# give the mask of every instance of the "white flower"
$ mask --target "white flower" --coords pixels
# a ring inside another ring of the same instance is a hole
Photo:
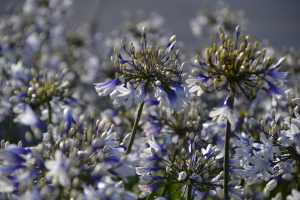
[[[117,95],[113,98],[115,99],[113,103],[114,104],[120,105],[126,102],[126,108],[130,108],[132,104],[133,100],[140,102],[141,101],[139,97],[140,92],[135,88],[133,88],[131,84],[128,81],[127,86],[129,88],[121,87],[123,86],[118,86],[116,87],[118,91],[121,93]]]
[[[296,149],[299,154],[300,152],[300,132],[297,126],[293,123],[292,122],[290,129],[290,131],[282,131],[282,133],[281,137],[278,138],[278,141],[283,145],[281,146],[287,147],[291,145],[295,142],[296,146]]]
[[[38,118],[34,112],[31,108],[30,105],[26,104],[25,105],[24,112],[21,114],[15,119],[14,118],[14,122],[18,122],[25,125],[30,126],[35,126],[39,128],[44,131],[48,129],[40,122]]]
[[[186,82],[189,86],[190,87],[189,92],[193,93],[196,92],[197,92],[197,96],[201,96],[204,91],[203,90],[198,84],[196,84],[197,82],[201,83],[205,82],[206,79],[204,78],[197,78],[190,76],[186,81]],[[204,83],[203,85],[205,86]]]
[[[201,176],[197,175],[199,174],[193,173],[192,176],[188,177],[191,179],[193,179],[200,183],[202,182],[202,180]]]
[[[268,165],[269,157],[267,156],[265,157],[263,158],[265,159],[259,158],[256,159],[252,158],[248,158],[247,160],[254,165],[255,165],[255,168],[251,170],[250,174],[259,174],[257,173],[262,172],[262,177],[265,181],[267,179],[269,174],[268,171],[271,173],[274,173],[274,170]]]
[[[102,83],[94,83],[96,91],[97,91],[99,96],[104,96],[110,94],[116,87],[120,82],[120,77],[116,77],[118,78]]]
[[[162,87],[159,82],[155,83],[157,84],[157,90],[156,88],[155,98],[156,96],[159,102],[159,106],[162,108],[164,106],[168,108],[170,107],[170,103],[168,98],[168,94],[166,93]]]
[[[182,181],[183,180],[187,177],[187,173],[184,171],[181,172],[177,174],[179,175],[178,180],[178,181]]]
[[[276,196],[271,199],[272,200],[282,200],[282,194],[280,193],[279,192]]]
[[[77,174],[77,170],[72,163],[72,160],[70,159],[64,159],[62,152],[60,150],[56,150],[55,153],[55,160],[47,160],[45,163],[45,167],[50,171],[46,173],[46,177],[48,180],[52,180],[55,177],[57,177],[59,182],[62,186],[66,187],[70,186],[71,181],[71,177],[69,175],[71,171],[75,176]]]
[[[295,169],[292,163],[288,162],[282,162],[278,163],[278,164],[274,166],[274,168],[278,167],[280,168],[279,171],[280,174],[284,174],[282,176],[283,179],[288,181],[292,179],[292,173],[295,173]]]
[[[233,116],[233,114],[239,115],[239,114],[232,110],[229,105],[229,98],[227,97],[225,101],[223,106],[220,108],[213,108],[213,112],[212,110],[209,115],[210,117],[214,117],[219,115],[217,122],[220,123],[222,122],[223,118],[227,118],[229,121],[231,125],[235,126],[235,120]]]
[[[295,189],[293,189],[291,193],[293,194],[287,196],[287,200],[299,200],[300,198],[300,192]]]
[[[275,190],[275,188],[277,185],[277,180],[276,179],[272,179],[266,186],[267,190],[272,191],[274,188]]]
[[[266,138],[264,133],[261,133],[260,136],[261,136],[261,140],[264,144],[257,143],[253,143],[252,146],[256,148],[261,149],[260,151],[257,151],[256,155],[260,157],[263,156],[269,156],[272,161],[273,159],[273,154],[275,153],[279,155],[280,156],[281,154],[280,149],[274,145],[272,143],[272,139],[270,138],[269,140]]]

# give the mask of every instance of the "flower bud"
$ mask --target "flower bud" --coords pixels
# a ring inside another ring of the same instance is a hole
[[[225,38],[224,34],[222,33],[220,36],[221,41],[224,42]]]
[[[198,83],[198,86],[204,91],[206,91],[206,86],[205,88],[204,84],[200,83]]]
[[[219,34],[223,34],[224,33],[223,29],[219,24],[218,29]]]
[[[206,57],[209,58],[210,56],[210,52],[208,48],[207,48],[205,52]]]
[[[186,152],[185,148],[182,148],[181,153],[183,156]]]
[[[224,75],[220,75],[222,76],[220,77],[223,82],[227,83],[227,79]]]
[[[119,66],[119,64],[117,60],[114,61],[114,66],[117,67]]]
[[[161,81],[157,81],[154,83],[158,86],[161,85]]]
[[[8,140],[5,144],[5,148],[6,148],[10,146],[10,142]]]
[[[209,176],[208,172],[207,174],[206,172],[203,176],[203,179],[206,180]]]
[[[194,139],[194,133],[192,131],[189,135],[189,139],[192,140]]]
[[[261,120],[260,125],[262,127],[266,126],[265,125],[265,121],[263,120]]]
[[[266,48],[262,49],[262,55],[264,56],[266,53],[266,49],[264,49]]]
[[[198,143],[200,140],[198,135],[196,135],[194,139],[195,143]]]
[[[181,71],[184,71],[186,66],[186,63],[184,61],[181,66]]]
[[[115,46],[114,48],[114,52],[117,56],[119,53],[119,52],[117,48]]]
[[[147,37],[146,36],[147,28],[144,26],[142,30],[143,38]]]
[[[275,116],[275,112],[272,108],[271,113],[272,118],[276,117]]]
[[[245,49],[245,43],[243,43],[240,45],[240,49],[241,51]]]
[[[172,43],[176,40],[176,35],[173,35],[170,39],[169,41]]]
[[[132,45],[130,48],[131,48],[131,52],[135,52],[135,46]]]
[[[236,27],[236,31],[238,34],[242,31],[241,30],[240,26],[238,26]]]
[[[119,80],[123,83],[125,83],[125,80],[124,75],[123,75],[119,77]]]
[[[224,199],[224,191],[220,188],[222,187],[218,187],[216,191],[217,193],[218,198],[220,199]]]
[[[215,52],[217,49],[218,48],[216,43],[214,43],[213,48]]]
[[[270,194],[270,190],[269,192],[268,188],[265,187],[263,191],[263,194],[265,198],[268,198]]]
[[[166,168],[166,173],[169,174],[170,172],[170,167],[168,165]]]
[[[32,136],[30,132],[26,132],[25,135],[25,139],[26,137],[27,142],[31,143],[32,141]],[[2,145],[1,144],[1,146],[2,146]]]
[[[218,85],[218,80],[216,79],[214,79],[214,85],[217,89]]]
[[[121,39],[121,44],[124,48],[125,47],[125,43],[124,39]]]

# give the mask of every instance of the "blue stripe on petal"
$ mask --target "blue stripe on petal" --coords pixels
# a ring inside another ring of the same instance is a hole
[[[280,72],[270,71],[266,74],[269,76],[275,79],[281,80],[285,80],[287,77],[289,72]]]

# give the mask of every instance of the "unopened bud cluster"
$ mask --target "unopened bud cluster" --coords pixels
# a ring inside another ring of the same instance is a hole
[[[61,74],[57,74],[54,76],[49,75],[47,69],[38,73],[33,67],[29,70],[25,70],[24,75],[23,83],[21,87],[15,87],[13,91],[14,95],[10,99],[10,101],[22,102],[25,103],[38,106],[48,103],[54,99],[57,101],[62,101],[66,100],[66,102],[72,102],[73,98],[71,96],[70,90],[68,89],[70,85],[68,81],[64,81],[63,78],[67,72],[65,69]]]

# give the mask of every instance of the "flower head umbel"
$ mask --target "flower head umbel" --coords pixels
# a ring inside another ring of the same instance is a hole
[[[135,47],[132,42],[129,49],[126,48],[124,40],[121,40],[122,47],[126,54],[122,56],[116,47],[114,50],[116,57],[111,57],[117,71],[116,74],[117,78],[108,82],[95,84],[95,88],[99,95],[102,96],[107,95],[111,93],[111,98],[115,99],[115,103],[121,105],[126,101],[126,106],[130,107],[133,99],[137,100],[138,102],[145,99],[147,93],[151,87],[156,91],[155,96],[159,100],[161,105],[177,111],[188,106],[186,105],[190,100],[190,96],[187,90],[185,81],[188,76],[182,72],[185,68],[185,62],[180,67],[178,63],[179,55],[179,50],[176,51],[176,36],[172,36],[167,45],[163,48],[155,47],[157,48],[147,46],[147,39],[146,28],[144,26],[141,41],[142,48],[140,52],[137,52]]]
[[[290,129],[286,124],[281,124],[279,120],[275,120],[275,113],[272,109],[271,116],[271,123],[267,125],[263,119],[259,124],[254,118],[250,120],[254,128],[253,132],[257,129],[258,133],[254,135],[259,135],[258,139],[256,140],[252,138],[249,140],[237,134],[240,139],[235,142],[237,147],[236,152],[235,159],[239,161],[240,166],[236,165],[237,169],[232,169],[231,173],[239,176],[245,179],[245,182],[250,185],[256,183],[260,183],[264,181],[268,181],[266,187],[268,191],[272,190],[277,186],[278,180],[282,178],[286,181],[291,181],[297,172],[297,167],[299,164],[300,155],[297,150],[298,142],[295,137],[299,132],[297,125],[294,122],[292,117],[288,117]],[[297,109],[294,111],[298,112]]]
[[[218,50],[217,44],[214,44],[212,48],[206,50],[206,60],[202,61],[199,55],[196,56],[195,64],[200,67],[201,72],[194,72],[196,77],[191,76],[187,81],[190,86],[190,91],[194,92],[200,90],[209,93],[216,90],[218,91],[225,87],[229,89],[231,92],[243,94],[248,99],[255,99],[257,91],[261,89],[271,95],[282,94],[283,92],[273,84],[276,81],[281,81],[287,78],[287,72],[278,72],[278,70],[285,58],[280,59],[277,63],[274,58],[266,58],[266,49],[259,50],[259,43],[255,42],[253,45],[249,40],[249,36],[241,35],[239,25],[236,29],[236,41],[231,40],[229,36],[224,33],[223,28],[219,26],[219,31],[222,44]],[[241,38],[240,46],[238,48],[239,42],[239,38]],[[195,86],[199,86],[197,90]]]
[[[81,115],[78,122],[74,120],[72,113],[69,109],[65,109],[64,113],[65,119],[60,125],[60,129],[49,126],[48,131],[43,134],[43,140],[39,140],[37,146],[28,147],[26,148],[22,147],[22,142],[19,142],[18,146],[2,140],[0,150],[0,198],[8,198],[13,195],[27,199],[31,196],[34,199],[65,199],[69,198],[78,199],[91,199],[95,198],[108,199],[125,199],[132,200],[137,199],[137,195],[125,190],[123,184],[128,182],[127,177],[135,175],[134,167],[138,166],[138,158],[137,153],[129,155],[125,155],[125,146],[120,145],[120,142],[116,140],[116,134],[114,131],[114,125],[110,124],[106,125],[103,121],[98,120],[94,122],[94,114],[91,115],[92,119],[92,124],[87,122],[87,117]],[[69,192],[70,188],[74,191],[71,195]],[[28,117],[32,120],[33,117]]]
[[[181,188],[191,188],[195,196],[202,197],[203,192],[216,189],[223,186],[220,182],[223,173],[222,170],[222,155],[219,148],[210,144],[205,149],[200,147],[197,142],[199,142],[199,136],[194,137],[194,133],[190,133],[189,142],[190,147],[187,152],[184,146],[188,146],[181,141],[181,138],[178,142],[179,153],[175,156],[171,152],[165,153],[166,149],[161,148],[155,141],[155,145],[151,139],[149,142],[150,148],[145,150],[140,162],[142,166],[135,169],[140,176],[141,184],[140,189],[143,191],[140,196],[142,198],[149,195],[160,187],[164,187],[170,184],[180,183],[181,184],[176,191],[168,196],[168,198]],[[154,172],[160,170],[165,170],[165,176],[157,176]],[[186,194],[186,191],[181,194]]]

